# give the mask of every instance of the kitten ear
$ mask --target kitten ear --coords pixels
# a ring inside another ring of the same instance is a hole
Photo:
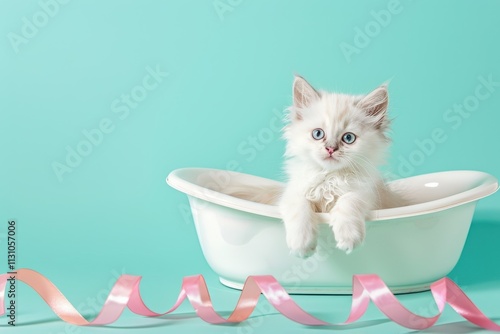
[[[370,116],[377,116],[384,117],[387,111],[388,105],[388,95],[387,84],[383,84],[362,98],[357,104],[358,107],[362,109]]]
[[[319,94],[305,79],[300,76],[296,75],[293,84],[293,104],[295,108],[296,106],[296,111],[300,111],[302,109],[306,108],[314,101],[319,98]],[[302,119],[300,113],[297,113],[296,116],[298,119]]]

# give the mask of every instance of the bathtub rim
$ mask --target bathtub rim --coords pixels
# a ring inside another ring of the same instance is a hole
[[[438,177],[448,173],[463,174],[476,174],[481,177],[481,181],[475,187],[441,198],[421,203],[396,208],[372,210],[371,213],[370,221],[383,221],[423,215],[443,211],[461,205],[479,200],[496,192],[499,188],[497,179],[493,176],[485,172],[470,170],[451,170],[438,172],[423,174],[400,179],[389,182],[406,182],[420,178],[429,177]],[[188,195],[213,203],[234,209],[258,215],[279,219],[281,220],[281,216],[278,207],[271,205],[254,202],[235,197],[213,190],[206,188],[187,180],[185,174],[191,174],[198,175],[203,172],[218,172],[227,173],[244,177],[249,176],[273,184],[283,184],[274,180],[240,172],[210,168],[184,168],[176,169],[170,172],[166,179],[167,184],[173,188]],[[328,221],[328,213],[316,213],[319,217],[320,221],[324,222]]]

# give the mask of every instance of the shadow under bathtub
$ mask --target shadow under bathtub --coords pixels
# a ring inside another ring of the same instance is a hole
[[[500,257],[500,211],[476,211],[470,229],[464,248],[459,261],[454,269],[448,276],[461,286],[498,282],[500,285],[500,265],[498,265]]]

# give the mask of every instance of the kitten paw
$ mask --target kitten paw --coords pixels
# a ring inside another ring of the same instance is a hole
[[[314,254],[316,250],[316,246],[315,245],[307,248],[295,249],[291,249],[290,247],[290,255],[291,255],[304,259],[308,258]]]
[[[290,254],[302,258],[307,258],[313,255],[316,251],[317,241],[315,236],[311,234],[296,234],[291,236],[287,236],[287,245],[290,250]]]
[[[355,247],[359,244],[357,241],[349,240],[342,240],[342,239],[337,241],[336,248],[345,252],[346,254],[350,254]]]
[[[335,237],[336,243],[336,247],[341,250],[346,252],[346,254],[351,253],[353,249],[360,245],[363,242],[365,233],[364,225],[364,221],[356,221],[342,220],[336,219],[332,224],[332,229]]]

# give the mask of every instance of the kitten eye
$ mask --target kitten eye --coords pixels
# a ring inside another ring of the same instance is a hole
[[[352,133],[350,132],[348,132],[343,135],[342,140],[347,144],[352,144],[356,140],[356,136]]]
[[[319,128],[312,130],[312,136],[315,140],[319,140],[323,139],[325,135],[323,130]]]

